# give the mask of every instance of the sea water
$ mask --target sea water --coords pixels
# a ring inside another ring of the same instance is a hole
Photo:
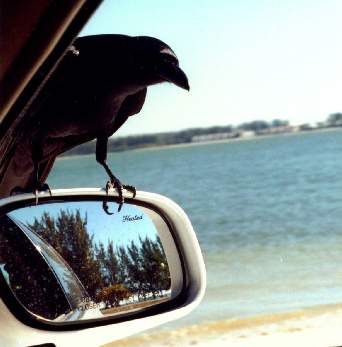
[[[303,133],[251,139],[247,141],[236,141],[130,151],[109,154],[108,161],[115,174],[125,183],[135,185],[138,189],[163,194],[173,199],[184,208],[193,223],[204,255],[208,277],[206,296],[201,305],[190,315],[170,327],[282,312],[329,304],[342,303],[342,130]],[[95,155],[58,159],[48,181],[52,188],[75,187],[104,187],[107,180],[105,172],[95,161]]]

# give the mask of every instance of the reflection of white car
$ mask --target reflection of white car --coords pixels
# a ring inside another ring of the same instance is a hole
[[[89,296],[87,292],[75,273],[68,264],[53,247],[52,247],[34,232],[11,216],[9,218],[17,228],[16,242],[18,248],[18,238],[27,238],[32,243],[33,247],[31,248],[32,252],[37,252],[43,261],[47,266],[45,269],[45,276],[48,276],[55,290],[61,289],[68,307],[64,307],[64,312],[61,311],[53,320],[57,322],[70,321],[103,317],[101,312],[97,305],[91,305],[91,309],[88,309],[92,301],[86,300]],[[9,275],[4,264],[1,269],[8,285],[12,288]],[[33,256],[27,253],[24,261],[30,262]],[[6,241],[11,242],[10,238]]]

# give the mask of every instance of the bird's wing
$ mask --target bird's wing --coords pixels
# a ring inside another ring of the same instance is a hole
[[[144,104],[147,92],[147,88],[145,88],[140,91],[134,94],[127,96],[123,102],[120,108],[117,116],[113,126],[111,130],[111,134],[113,134],[123,125],[127,118],[140,112]],[[40,164],[39,176],[41,182],[45,182],[53,166],[56,157],[59,153],[63,153],[68,150],[89,140],[89,139],[79,137],[74,139],[72,137],[64,142],[63,148],[58,148],[58,153],[54,155],[50,155],[48,159],[44,161]]]
[[[134,94],[132,94],[126,97],[121,106],[119,110],[113,126],[110,131],[110,136],[114,134],[124,123],[128,118],[129,117],[136,114],[140,112],[144,104],[147,92],[147,88],[145,88]]]
[[[53,166],[55,159],[58,155],[67,151],[79,145],[89,141],[97,137],[104,135],[108,137],[117,131],[127,119],[128,117],[137,113],[140,111],[144,103],[147,91],[147,87],[140,91],[126,97],[121,106],[115,119],[113,126],[106,130],[105,133],[101,134],[90,133],[76,136],[68,136],[56,139],[51,138],[46,142],[44,144],[44,156],[39,168],[39,179],[41,183],[45,182]],[[33,167],[29,159],[28,169],[17,178],[14,183],[14,175],[8,174],[15,170],[15,166],[11,165],[12,160],[11,160],[6,170],[6,176],[12,176],[7,180],[3,180],[0,184],[0,196],[8,196],[10,189],[17,185],[25,188],[30,189],[34,181]]]
[[[4,136],[0,141],[0,197],[6,197],[14,186],[18,186],[29,190],[34,180],[33,178],[32,147],[32,142],[30,138],[39,137],[40,128],[44,128],[41,124],[43,120],[48,119],[49,109],[50,105],[62,105],[61,101],[56,103],[56,99],[62,99],[71,94],[70,90],[78,90],[78,79],[74,77],[74,73],[79,74],[77,67],[77,58],[74,54],[67,52],[63,59],[40,92],[39,97],[35,99],[28,110],[22,118],[18,119],[13,130]],[[55,157],[51,157],[51,163],[48,163],[46,173],[50,172]],[[70,78],[74,83],[70,83]]]
[[[91,134],[86,134],[82,136],[71,136],[65,137],[61,142],[61,139],[57,139],[55,145],[53,142],[50,146],[50,150],[42,161],[39,166],[39,179],[41,183],[45,182],[54,164],[56,157],[61,154],[77,146],[92,140],[95,136]]]

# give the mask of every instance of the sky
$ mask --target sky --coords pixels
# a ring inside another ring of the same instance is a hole
[[[340,35],[342,31],[342,0],[175,0],[171,1],[155,0],[105,0],[81,33],[80,36],[108,33],[154,36],[166,42],[177,54],[181,67],[188,76],[191,88],[190,93],[167,83],[150,87],[143,110],[137,115],[130,118],[116,134],[123,135],[172,131],[194,127],[206,127],[216,125],[238,124],[258,119],[270,121],[276,118],[289,120],[291,124],[314,123],[325,120],[331,112],[342,112],[342,47]]]
[[[56,219],[60,215],[61,210],[73,212],[75,214],[78,209],[83,219],[87,215],[87,229],[90,234],[94,236],[94,241],[97,243],[102,242],[106,248],[108,241],[113,241],[114,246],[127,245],[132,241],[139,243],[139,236],[143,239],[147,237],[155,241],[158,232],[152,220],[143,208],[125,203],[122,207],[121,211],[117,213],[118,203],[109,203],[109,210],[116,213],[112,215],[107,215],[103,210],[101,201],[87,201],[65,202],[39,205],[21,208],[10,212],[10,216],[21,222],[25,225],[33,224],[36,217],[39,221],[45,212]],[[134,217],[136,216],[143,217],[140,219],[129,221],[124,220],[124,216]]]

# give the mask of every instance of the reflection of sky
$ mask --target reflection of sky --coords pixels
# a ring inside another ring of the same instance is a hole
[[[35,217],[40,220],[44,212],[48,212],[51,217],[57,218],[61,210],[67,211],[75,213],[78,209],[83,219],[87,214],[87,228],[90,235],[94,235],[94,241],[97,243],[101,241],[106,247],[108,240],[113,241],[114,246],[125,245],[133,240],[138,242],[139,236],[144,239],[147,235],[150,239],[155,240],[157,231],[150,217],[146,214],[142,208],[128,204],[124,204],[121,211],[117,212],[117,203],[109,203],[109,210],[115,213],[112,215],[107,215],[103,210],[101,201],[81,201],[79,202],[58,202],[50,204],[25,207],[9,213],[9,215],[19,220],[25,224],[33,224]],[[124,220],[126,215],[130,218],[139,217],[143,218],[131,221]]]

